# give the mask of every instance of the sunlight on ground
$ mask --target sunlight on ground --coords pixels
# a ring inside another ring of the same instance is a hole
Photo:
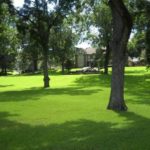
[[[81,145],[83,141],[86,150],[86,143],[96,147],[102,143],[105,145],[104,142],[108,138],[113,138],[109,142],[109,144],[114,143],[116,139],[111,137],[115,135],[127,137],[134,136],[132,140],[129,138],[128,142],[132,145],[131,143],[140,140],[144,137],[149,139],[150,133],[148,126],[150,122],[150,83],[149,85],[150,77],[149,72],[146,72],[144,68],[140,67],[140,68],[126,68],[125,87],[125,97],[128,107],[128,112],[124,112],[120,113],[111,111],[106,109],[108,103],[110,90],[110,76],[100,75],[59,75],[51,77],[51,88],[45,89],[42,88],[42,75],[30,76],[16,76],[0,77],[0,130],[3,143],[0,142],[0,145],[4,146],[9,140],[5,138],[5,133],[14,137],[14,143],[12,143],[5,149],[9,149],[13,144],[13,150],[21,149],[21,150],[28,149],[22,142],[21,147],[19,144],[19,139],[18,134],[24,139],[31,150],[41,149],[45,149],[49,146],[55,147],[54,150],[60,149],[56,146],[60,140],[60,145],[66,147],[66,143],[71,146],[67,149],[72,149],[73,145]],[[30,132],[31,136],[35,137],[39,136],[40,137],[36,140],[42,143],[42,145],[38,145],[37,142],[32,139],[30,144],[27,133]],[[135,149],[135,147],[140,150],[141,147],[135,145],[129,149]],[[122,138],[121,143],[122,147],[126,148]],[[144,133],[138,133],[140,127]],[[38,146],[32,147],[33,143],[37,144]],[[52,142],[48,143],[47,139],[48,139]],[[112,149],[116,150],[115,145]],[[44,135],[44,133],[49,133],[48,135]],[[147,143],[145,139],[145,147]],[[18,148],[14,148],[16,144]],[[66,141],[67,139],[73,142]],[[102,141],[100,143],[98,139]]]

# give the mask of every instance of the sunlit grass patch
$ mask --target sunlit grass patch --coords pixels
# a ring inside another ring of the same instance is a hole
[[[128,112],[114,112],[106,109],[109,99],[111,75],[106,76],[102,74],[91,75],[55,75],[51,76],[51,87],[47,89],[43,89],[43,79],[42,75],[22,76],[16,76],[0,77],[0,150],[102,150],[142,150],[140,149],[148,150],[150,146],[149,140],[150,136],[150,131],[149,127],[150,121],[150,72],[146,72],[144,67],[132,67],[130,68],[126,68],[125,85],[125,99],[128,106]]]

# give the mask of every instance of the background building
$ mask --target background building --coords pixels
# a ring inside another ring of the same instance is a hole
[[[75,62],[75,66],[81,68],[81,67],[85,67],[90,66],[91,67],[95,65],[95,63],[96,49],[94,48],[87,48],[85,49],[79,48],[76,49]]]

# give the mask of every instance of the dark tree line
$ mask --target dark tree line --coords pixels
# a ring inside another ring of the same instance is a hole
[[[7,75],[7,69],[12,67],[11,66],[15,63],[14,62],[16,54],[15,48],[16,50],[17,46],[18,41],[16,35],[17,37],[17,32],[16,28],[13,28],[15,20],[14,12],[12,4],[11,5],[10,1],[1,1],[0,4],[0,67],[1,69],[0,74],[3,75]]]

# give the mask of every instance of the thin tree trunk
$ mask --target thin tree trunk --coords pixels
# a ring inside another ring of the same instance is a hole
[[[49,40],[49,28],[46,33],[45,31],[44,33],[44,30],[41,34],[41,38],[40,36],[42,43],[41,41],[41,45],[43,49],[42,48],[43,54],[43,71],[44,79],[43,77],[44,84],[44,88],[48,88],[50,86],[49,82],[50,80],[48,70],[48,64],[49,52],[49,48],[48,44]]]
[[[38,70],[38,63],[37,59],[34,58],[33,61],[33,70],[34,72]]]
[[[4,75],[7,75],[7,67],[5,65],[4,71]]]
[[[99,60],[97,61],[98,71],[100,71],[100,61]]]
[[[65,67],[64,64],[64,60],[62,63],[62,74],[64,74]]]
[[[150,66],[150,19],[147,24],[146,37],[146,62],[149,68]]]
[[[109,2],[112,13],[113,19],[113,35],[111,43],[112,57],[112,72],[111,91],[109,103],[107,108],[109,109],[121,111],[127,110],[127,107],[124,100],[124,75],[125,59],[127,43],[131,32],[132,24],[132,20],[128,11],[125,6],[123,2],[123,0],[110,0]]]
[[[2,67],[1,71],[1,75],[6,76],[7,74],[7,68],[6,67]]]
[[[106,51],[104,65],[104,74],[108,74],[108,66],[110,54],[110,51],[109,42],[106,48]]]
[[[4,77],[5,73],[5,68],[3,66],[2,69],[1,73]]]
[[[43,45],[43,71],[44,79],[43,77],[44,84],[44,88],[50,87],[49,86],[49,82],[50,80],[48,70],[48,42],[45,42]]]
[[[7,74],[7,65],[6,58],[4,58],[2,62],[2,75],[6,76]]]

